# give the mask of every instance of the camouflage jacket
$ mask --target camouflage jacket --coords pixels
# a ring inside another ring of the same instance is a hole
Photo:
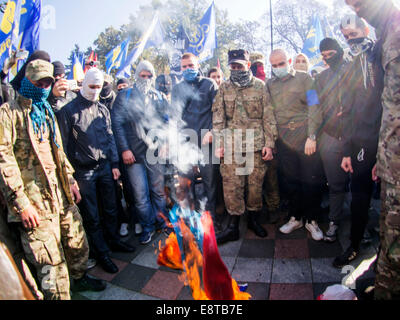
[[[18,95],[17,99],[5,104],[0,107],[0,183],[1,191],[5,197],[8,209],[8,222],[21,222],[20,213],[23,211],[31,204],[35,207],[43,219],[58,214],[54,208],[58,208],[56,200],[53,195],[50,179],[44,168],[43,161],[40,157],[37,142],[30,117],[29,115],[32,107],[32,101]],[[53,153],[53,158],[56,166],[57,176],[69,203],[72,205],[73,201],[70,189],[70,184],[74,181],[72,177],[73,171],[72,167],[66,158],[62,146],[61,135],[57,125],[56,129],[57,144],[61,146],[58,149],[51,138],[51,146]]]
[[[214,135],[219,136],[223,141],[227,140],[226,135],[222,135],[224,129],[227,129],[232,134],[232,138],[235,137],[234,129],[241,129],[243,134],[236,137],[242,140],[242,152],[254,152],[262,150],[265,147],[274,148],[277,135],[276,123],[271,104],[269,103],[264,82],[254,77],[249,87],[241,88],[229,81],[223,83],[220,87],[212,107],[213,115],[213,129]],[[254,146],[251,146],[246,143],[246,129],[252,129],[254,133]],[[233,145],[225,142],[225,147],[229,149]]]
[[[378,171],[378,176],[385,181],[392,184],[400,185],[400,21],[400,10],[394,9],[391,17],[382,23],[382,27],[377,29],[378,43],[382,49],[382,65],[385,73],[384,78],[384,89],[382,99],[383,112],[379,143],[377,167]]]

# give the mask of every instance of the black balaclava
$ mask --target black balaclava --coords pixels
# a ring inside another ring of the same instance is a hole
[[[50,56],[47,52],[39,50],[37,50],[30,55],[25,63],[15,77],[11,82],[11,84],[14,90],[18,92],[21,87],[21,83],[25,76],[25,71],[27,66],[31,61],[38,60],[44,60],[48,62],[52,62]]]
[[[104,83],[102,90],[100,94],[100,98],[105,99],[107,99],[111,97],[112,90],[113,88],[113,84],[111,83]]]
[[[161,75],[157,77],[156,82],[156,89],[161,92],[162,92],[167,95],[171,93],[172,89],[172,78],[168,75]]]
[[[54,77],[65,74],[65,67],[63,63],[59,61],[56,61],[52,63],[54,67],[54,71],[53,75]]]
[[[330,66],[330,68],[335,70],[341,63],[343,61],[344,51],[343,49],[337,41],[337,40],[330,38],[326,38],[321,41],[320,46],[320,52],[332,50],[334,50],[338,52],[332,57],[324,61]]]

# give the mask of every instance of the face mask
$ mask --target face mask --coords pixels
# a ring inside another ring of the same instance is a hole
[[[371,48],[373,44],[372,40],[368,38],[362,37],[363,38],[349,39],[348,42],[351,52],[352,55],[356,57],[363,53],[367,51]]]
[[[253,77],[252,74],[251,70],[246,71],[242,70],[231,70],[231,76],[230,78],[232,82],[241,87],[245,87],[249,85]]]
[[[340,51],[335,54],[335,55],[328,59],[325,59],[326,63],[328,64],[331,69],[336,69],[342,61],[343,59],[343,54],[344,54],[343,50]]]
[[[136,85],[136,87],[141,93],[145,95],[151,90],[153,82],[152,79],[140,78],[138,78],[135,85]]]
[[[286,67],[278,68],[273,68],[272,70],[276,77],[280,78],[281,79],[287,76],[288,75],[290,70],[288,64]]]
[[[183,71],[183,76],[186,81],[190,82],[194,82],[198,75],[198,70],[192,69],[185,69],[187,70]]]
[[[308,67],[307,64],[299,63],[297,63],[295,69],[298,71],[302,71],[306,72],[308,71]]]

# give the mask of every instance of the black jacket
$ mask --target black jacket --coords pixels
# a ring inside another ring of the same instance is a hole
[[[161,128],[166,124],[167,120],[166,114],[169,107],[168,102],[164,94],[153,89],[148,94],[149,101],[146,106],[143,95],[135,87],[123,90],[117,95],[111,113],[112,124],[119,154],[129,150],[134,154],[137,163],[143,163],[145,159],[148,148],[148,146],[144,139],[149,130]]]
[[[87,170],[94,169],[103,162],[110,161],[113,168],[118,168],[119,159],[113,134],[112,129],[110,114],[107,108],[102,104],[98,102],[94,103],[85,99],[79,92],[77,98],[73,100],[56,113],[63,141],[64,148],[69,160],[75,169]]]
[[[378,147],[379,134],[381,125],[382,111],[382,103],[381,99],[383,90],[384,78],[384,72],[379,61],[380,55],[378,46],[368,51],[365,56],[368,68],[364,67],[365,63],[364,56],[360,56],[355,58],[352,66],[355,80],[353,82],[355,87],[351,89],[356,93],[352,104],[351,112],[345,115],[344,124],[344,156],[349,157],[351,156],[353,148],[368,147],[374,149]]]
[[[186,124],[186,128],[195,130],[199,139],[198,146],[200,146],[204,135],[200,134],[202,130],[212,130],[212,106],[218,90],[215,82],[211,79],[200,76],[192,83],[183,80],[174,86],[172,92],[172,107],[182,111],[182,119]]]

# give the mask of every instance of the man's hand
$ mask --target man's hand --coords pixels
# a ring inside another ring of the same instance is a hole
[[[203,138],[202,143],[202,145],[207,145],[212,143],[213,141],[213,136],[212,132],[208,132]]]
[[[273,152],[274,151],[270,148],[264,147],[262,151],[262,159],[265,161],[270,161],[274,159]]]
[[[73,199],[73,201],[77,204],[79,204],[82,199],[79,189],[79,188],[76,182],[75,183],[70,185],[70,189]]]
[[[342,161],[341,167],[346,173],[350,173],[349,172],[353,174],[354,172],[352,166],[352,164],[351,157],[344,157]]]
[[[112,168],[113,179],[116,181],[120,178],[121,174],[119,169],[117,168],[113,169]]]
[[[21,214],[22,223],[24,228],[28,230],[34,229],[35,228],[39,226],[40,222],[40,217],[36,209],[31,205],[29,205]]]
[[[305,145],[305,151],[304,151],[307,156],[309,156],[313,155],[316,151],[317,144],[316,141],[312,140],[313,139],[308,138]]]
[[[372,180],[375,182],[379,182],[380,180],[380,179],[377,174],[377,166],[375,165],[372,170]]]
[[[224,157],[225,149],[223,148],[219,148],[215,150],[215,155],[218,159],[222,159]]]
[[[129,150],[122,152],[122,158],[125,165],[133,165],[136,161],[136,160],[133,154],[130,150]]]
[[[64,96],[69,87],[68,82],[67,80],[63,79],[59,79],[54,85],[52,92],[55,97],[60,97]]]

